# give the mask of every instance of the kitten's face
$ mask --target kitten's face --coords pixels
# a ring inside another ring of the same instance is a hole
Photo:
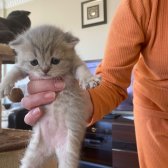
[[[52,26],[43,26],[27,31],[26,33],[19,37],[14,41],[9,44],[16,50],[17,54],[17,61],[18,63],[27,73],[46,78],[51,77],[61,77],[68,73],[72,71],[72,67],[74,55],[76,55],[74,48],[74,47],[78,41],[79,40],[71,35],[72,34],[62,32],[61,30]]]

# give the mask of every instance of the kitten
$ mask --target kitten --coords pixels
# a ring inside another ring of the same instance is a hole
[[[27,149],[21,163],[20,168],[36,168],[41,167],[44,161],[49,157],[55,154],[56,156],[57,164],[59,168],[77,168],[79,159],[81,143],[85,134],[86,122],[88,116],[85,105],[85,100],[83,96],[83,92],[76,80],[78,80],[82,88],[89,88],[94,87],[99,84],[100,80],[99,76],[93,76],[82,61],[77,55],[74,48],[79,40],[69,33],[63,31],[56,27],[48,25],[44,25],[27,31],[21,35],[18,36],[16,40],[12,41],[9,45],[17,52],[17,62],[15,66],[6,76],[1,84],[0,91],[1,97],[9,95],[11,90],[14,86],[15,82],[31,74],[35,75],[43,79],[52,78],[62,78],[65,82],[65,89],[59,93],[55,101],[53,103],[40,107],[46,112],[33,128],[33,134]]]

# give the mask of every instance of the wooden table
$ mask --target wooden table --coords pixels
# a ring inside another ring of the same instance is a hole
[[[27,145],[28,144],[31,133],[30,131],[19,130],[7,129],[2,129],[2,131],[0,134],[0,167],[5,168],[18,168],[20,163],[20,159],[24,152]]]

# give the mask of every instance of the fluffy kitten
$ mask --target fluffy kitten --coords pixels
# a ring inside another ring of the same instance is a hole
[[[12,70],[8,73],[3,81],[2,80],[0,91],[1,97],[9,95],[11,90],[14,86],[15,82],[31,74],[38,76],[41,78],[62,78],[65,82],[65,89],[59,93],[56,99],[53,103],[41,107],[46,113],[33,128],[33,134],[27,149],[21,163],[20,168],[36,168],[41,167],[44,161],[49,157],[56,154],[57,164],[59,168],[77,168],[78,165],[81,143],[85,134],[86,120],[88,118],[85,105],[85,101],[83,97],[82,92],[76,79],[78,80],[82,88],[94,87],[98,84],[100,79],[96,76],[92,76],[86,66],[77,55],[74,48],[79,40],[69,33],[66,33],[56,27],[47,25],[45,25],[29,30],[18,36],[16,40],[12,41],[9,45],[17,52],[17,62]]]

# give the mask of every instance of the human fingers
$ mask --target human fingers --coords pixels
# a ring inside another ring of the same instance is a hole
[[[44,105],[50,103],[55,100],[56,96],[56,93],[54,92],[49,91],[47,92],[42,92],[26,96],[21,100],[21,105],[22,103],[23,107],[29,110],[31,110],[33,108],[38,107],[42,105]]]
[[[27,87],[29,94],[33,94],[41,92],[52,91],[57,91],[55,92],[63,90],[65,86],[65,84],[63,80],[51,79],[42,80],[38,79],[39,80],[30,80],[30,81],[27,86]]]
[[[31,110],[26,114],[26,116],[24,118],[25,123],[32,126],[36,124],[35,123],[43,116],[43,110],[42,112],[40,108],[36,108]]]

